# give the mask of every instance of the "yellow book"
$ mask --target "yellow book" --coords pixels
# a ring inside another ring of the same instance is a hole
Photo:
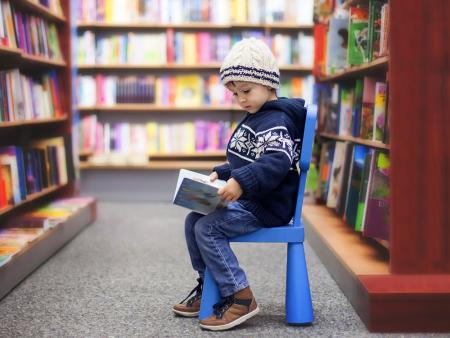
[[[247,1],[239,0],[231,0],[231,18],[232,22],[239,23],[246,23],[247,21]]]
[[[195,33],[183,33],[183,55],[184,63],[187,64],[196,64],[197,62],[197,52],[198,48],[197,43],[197,34]]]
[[[202,104],[202,78],[198,75],[181,75],[176,77],[176,93],[175,104],[178,106],[198,106]]]
[[[187,153],[195,153],[196,149],[195,148],[195,124],[192,122],[186,122],[184,128],[185,135],[184,148],[185,146],[184,151]]]
[[[159,145],[158,138],[158,126],[156,122],[150,122],[146,124],[147,138],[147,152],[149,155],[153,154],[158,153],[158,143]]]

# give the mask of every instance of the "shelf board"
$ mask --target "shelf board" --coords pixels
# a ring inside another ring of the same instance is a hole
[[[206,105],[198,106],[165,106],[153,104],[118,104],[113,106],[79,106],[74,109],[80,112],[93,112],[97,111],[106,112],[122,112],[126,111],[135,112],[199,112],[209,112],[213,111],[222,112],[228,112],[232,111],[235,112],[240,111],[242,112],[243,110],[236,106],[231,106],[227,105],[221,106],[210,106]]]
[[[59,67],[64,67],[68,64],[64,61],[58,60],[54,60],[47,58],[39,56],[31,55],[24,53],[22,53],[21,57],[22,61],[29,63],[36,64]]]
[[[221,158],[225,159],[226,154],[224,150],[219,151],[200,151],[193,153],[174,152],[172,153],[151,153],[147,156],[151,159],[172,159],[172,160],[180,158],[184,158],[195,159],[199,158],[203,159],[208,158]],[[79,157],[86,157],[95,156],[95,153],[93,151],[85,150],[80,150],[79,153]]]
[[[92,201],[89,205],[79,210],[72,215],[63,223],[47,231],[37,239],[29,244],[18,253],[11,258],[12,259],[0,268],[0,279],[3,283],[0,283],[0,299],[3,297],[27,276],[43,263],[66,243],[72,239],[76,235],[86,226],[94,221],[96,217],[96,202]]]
[[[38,3],[36,3],[30,0],[14,0],[14,4],[18,6],[22,9],[24,9],[48,20],[58,23],[62,23],[67,21],[67,20],[63,14],[54,13],[47,7]]]
[[[0,122],[0,128],[6,128],[17,127],[33,125],[46,124],[58,123],[59,122],[66,121],[68,118],[66,114],[65,116],[54,118],[32,119],[34,120],[25,120],[6,122]]]
[[[47,195],[62,189],[66,187],[66,185],[57,185],[59,186],[54,186],[44,189],[41,191],[27,196],[26,199],[17,204],[13,206],[8,206],[1,209],[0,210],[0,216],[2,216],[8,213],[16,208],[37,200]]]
[[[324,138],[331,139],[339,141],[348,141],[354,143],[368,146],[374,148],[381,149],[390,150],[390,145],[382,143],[383,142],[378,141],[374,141],[360,138],[356,138],[351,136],[345,136],[337,135],[330,133],[320,132],[319,136]]]
[[[131,70],[212,70],[219,71],[221,64],[217,62],[212,63],[194,64],[126,64],[81,64],[76,66],[78,71],[108,71]],[[279,67],[280,71],[291,72],[311,72],[312,68],[299,65],[281,65]]]
[[[370,74],[381,72],[385,72],[388,67],[389,59],[386,55],[385,57],[381,57],[371,62],[360,65],[347,68],[332,75],[320,77],[318,79],[319,82],[328,82],[346,79],[350,79],[364,76]]]
[[[76,25],[78,29],[128,29],[132,30],[139,29],[167,29],[169,28],[182,30],[185,29],[219,30],[238,29],[259,29],[272,30],[270,29],[279,30],[312,30],[314,25],[301,25],[294,23],[284,23],[262,24],[243,23],[223,24],[218,24],[206,22],[195,22],[175,24],[165,24],[133,23],[118,23],[96,22],[80,22]]]
[[[104,164],[93,164],[85,162],[80,162],[79,167],[82,170],[178,170],[182,168],[186,169],[199,170],[210,170],[214,167],[223,163],[223,161],[197,161],[191,160],[193,161],[156,160],[158,161],[151,161],[147,164],[139,165],[130,165],[124,164],[120,165]]]
[[[19,56],[22,54],[22,50],[14,47],[12,47],[0,45],[0,56]]]

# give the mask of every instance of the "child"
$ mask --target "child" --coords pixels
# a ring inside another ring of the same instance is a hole
[[[244,273],[228,243],[230,238],[252,232],[264,227],[272,227],[286,225],[293,216],[298,189],[299,177],[296,167],[300,152],[300,138],[303,134],[306,112],[303,99],[277,98],[276,91],[279,87],[279,71],[274,57],[265,43],[254,38],[249,38],[236,43],[225,58],[220,71],[222,83],[232,92],[240,107],[248,112],[236,128],[227,147],[227,163],[214,168],[210,176],[211,182],[218,178],[228,181],[226,185],[219,190],[219,196],[230,202],[226,208],[204,215],[192,212],[187,217],[185,223],[185,235],[192,265],[199,275],[197,287],[179,304],[173,306],[173,311],[180,316],[195,317],[199,312],[204,273],[206,265],[219,287],[223,300],[214,306],[214,315],[199,322],[202,329],[215,330],[225,330],[240,324],[258,313],[259,309]]]

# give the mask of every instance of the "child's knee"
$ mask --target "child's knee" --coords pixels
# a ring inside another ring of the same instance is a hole
[[[198,221],[201,216],[201,215],[195,212],[191,212],[186,216],[185,221],[185,232],[188,233],[193,232],[195,227],[196,222]]]

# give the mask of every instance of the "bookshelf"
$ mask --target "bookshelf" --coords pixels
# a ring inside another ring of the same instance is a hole
[[[249,32],[257,32],[262,38],[276,34],[290,35],[295,40],[301,32],[312,37],[313,24],[291,22],[284,22],[277,19],[271,23],[262,21],[255,23],[249,20],[233,19],[229,12],[230,19],[224,23],[225,13],[220,12],[221,20],[213,21],[213,4],[224,6],[233,11],[231,3],[224,1],[205,1],[202,6],[206,6],[209,18],[205,19],[187,19],[186,16],[205,15],[205,8],[198,12],[198,3],[193,0],[185,11],[173,7],[174,17],[180,15],[177,23],[164,19],[157,19],[148,8],[145,16],[153,16],[153,19],[140,17],[143,13],[126,14],[115,20],[107,18],[108,14],[114,17],[115,8],[109,8],[104,12],[101,8],[97,13],[83,12],[85,5],[89,6],[88,2],[81,4],[81,13],[76,22],[77,38],[89,33],[102,38],[111,34],[167,34],[168,38],[162,49],[177,48],[174,40],[177,35],[210,34],[211,45],[215,46],[217,35],[235,36]],[[75,108],[81,119],[89,115],[96,115],[99,121],[106,122],[119,120],[132,121],[156,120],[158,124],[182,121],[209,120],[235,123],[243,116],[243,112],[231,102],[231,97],[227,97],[228,101],[217,103],[208,103],[203,99],[201,104],[120,103],[109,105],[92,105],[80,104]],[[177,60],[175,55],[175,59],[161,62],[113,62],[107,61],[85,62],[77,64],[76,69],[78,77],[103,75],[107,76],[148,75],[159,77],[174,77],[192,74],[197,74],[202,77],[218,75],[221,63],[214,57],[207,61]],[[167,153],[148,154],[149,162],[141,165],[95,163],[95,151],[80,151],[80,167],[83,171],[106,170],[171,170],[183,168],[209,170],[226,159],[224,150],[216,151],[208,147],[205,151],[186,151],[172,150]],[[290,78],[297,76],[304,77],[312,74],[312,67],[299,64],[280,64],[280,72]],[[247,10],[247,0],[235,5]],[[126,17],[134,17],[136,22],[130,22]],[[165,16],[164,9],[156,15]],[[198,52],[199,45],[190,47]],[[297,1],[292,1],[291,7]],[[232,44],[236,40],[230,40]],[[104,19],[99,19],[98,15]]]
[[[77,185],[75,181],[71,143],[72,124],[70,32],[70,1],[61,0],[62,14],[56,13],[45,6],[30,0],[8,1],[15,12],[19,12],[26,16],[32,16],[45,25],[55,24],[58,42],[61,50],[61,60],[30,53],[18,47],[7,45],[0,45],[0,70],[5,76],[9,76],[17,69],[17,74],[44,79],[45,75],[54,72],[59,94],[58,114],[55,101],[51,104],[55,114],[50,116],[42,115],[41,106],[35,105],[36,97],[33,103],[33,113],[25,110],[29,107],[25,104],[23,115],[10,103],[3,107],[0,123],[0,149],[12,146],[24,153],[41,142],[50,146],[49,140],[56,139],[64,140],[65,161],[58,163],[67,177],[67,182],[55,183],[51,181],[35,190],[27,186],[19,201],[9,202],[0,209],[0,229],[2,230],[17,218],[27,215],[38,208],[50,203],[78,195]],[[4,297],[12,289],[97,217],[95,200],[89,199],[85,206],[80,208],[59,224],[45,231],[32,241],[26,244],[5,263],[0,264],[0,298]],[[15,100],[19,97],[16,87],[6,86],[0,88]],[[17,33],[15,26],[11,26],[18,42],[23,37]],[[31,164],[25,160],[23,168],[31,168]],[[16,21],[17,17],[11,16],[12,24]],[[8,39],[2,42],[12,43],[8,34]],[[49,160],[47,168],[54,166]],[[37,176],[47,175],[44,171]],[[48,82],[53,86],[52,78]],[[5,182],[5,175],[1,182]],[[23,92],[25,87],[21,85]]]
[[[450,146],[448,142],[448,100],[441,94],[448,92],[450,77],[448,66],[449,44],[443,42],[449,33],[444,12],[448,6],[445,0],[431,2],[420,0],[408,7],[396,1],[390,1],[390,57],[319,79],[323,81],[344,81],[367,74],[383,73],[388,69],[390,117],[390,144],[382,146],[389,150],[391,161],[390,184],[390,234],[389,249],[384,248],[375,241],[362,237],[351,229],[334,210],[321,205],[306,205],[303,210],[308,240],[370,331],[381,332],[450,332],[448,317],[450,310],[450,266],[448,222],[450,218],[448,169],[450,165]],[[358,143],[357,139],[325,134],[321,137]],[[363,1],[346,1],[352,5]],[[379,145],[363,143],[371,147]]]

